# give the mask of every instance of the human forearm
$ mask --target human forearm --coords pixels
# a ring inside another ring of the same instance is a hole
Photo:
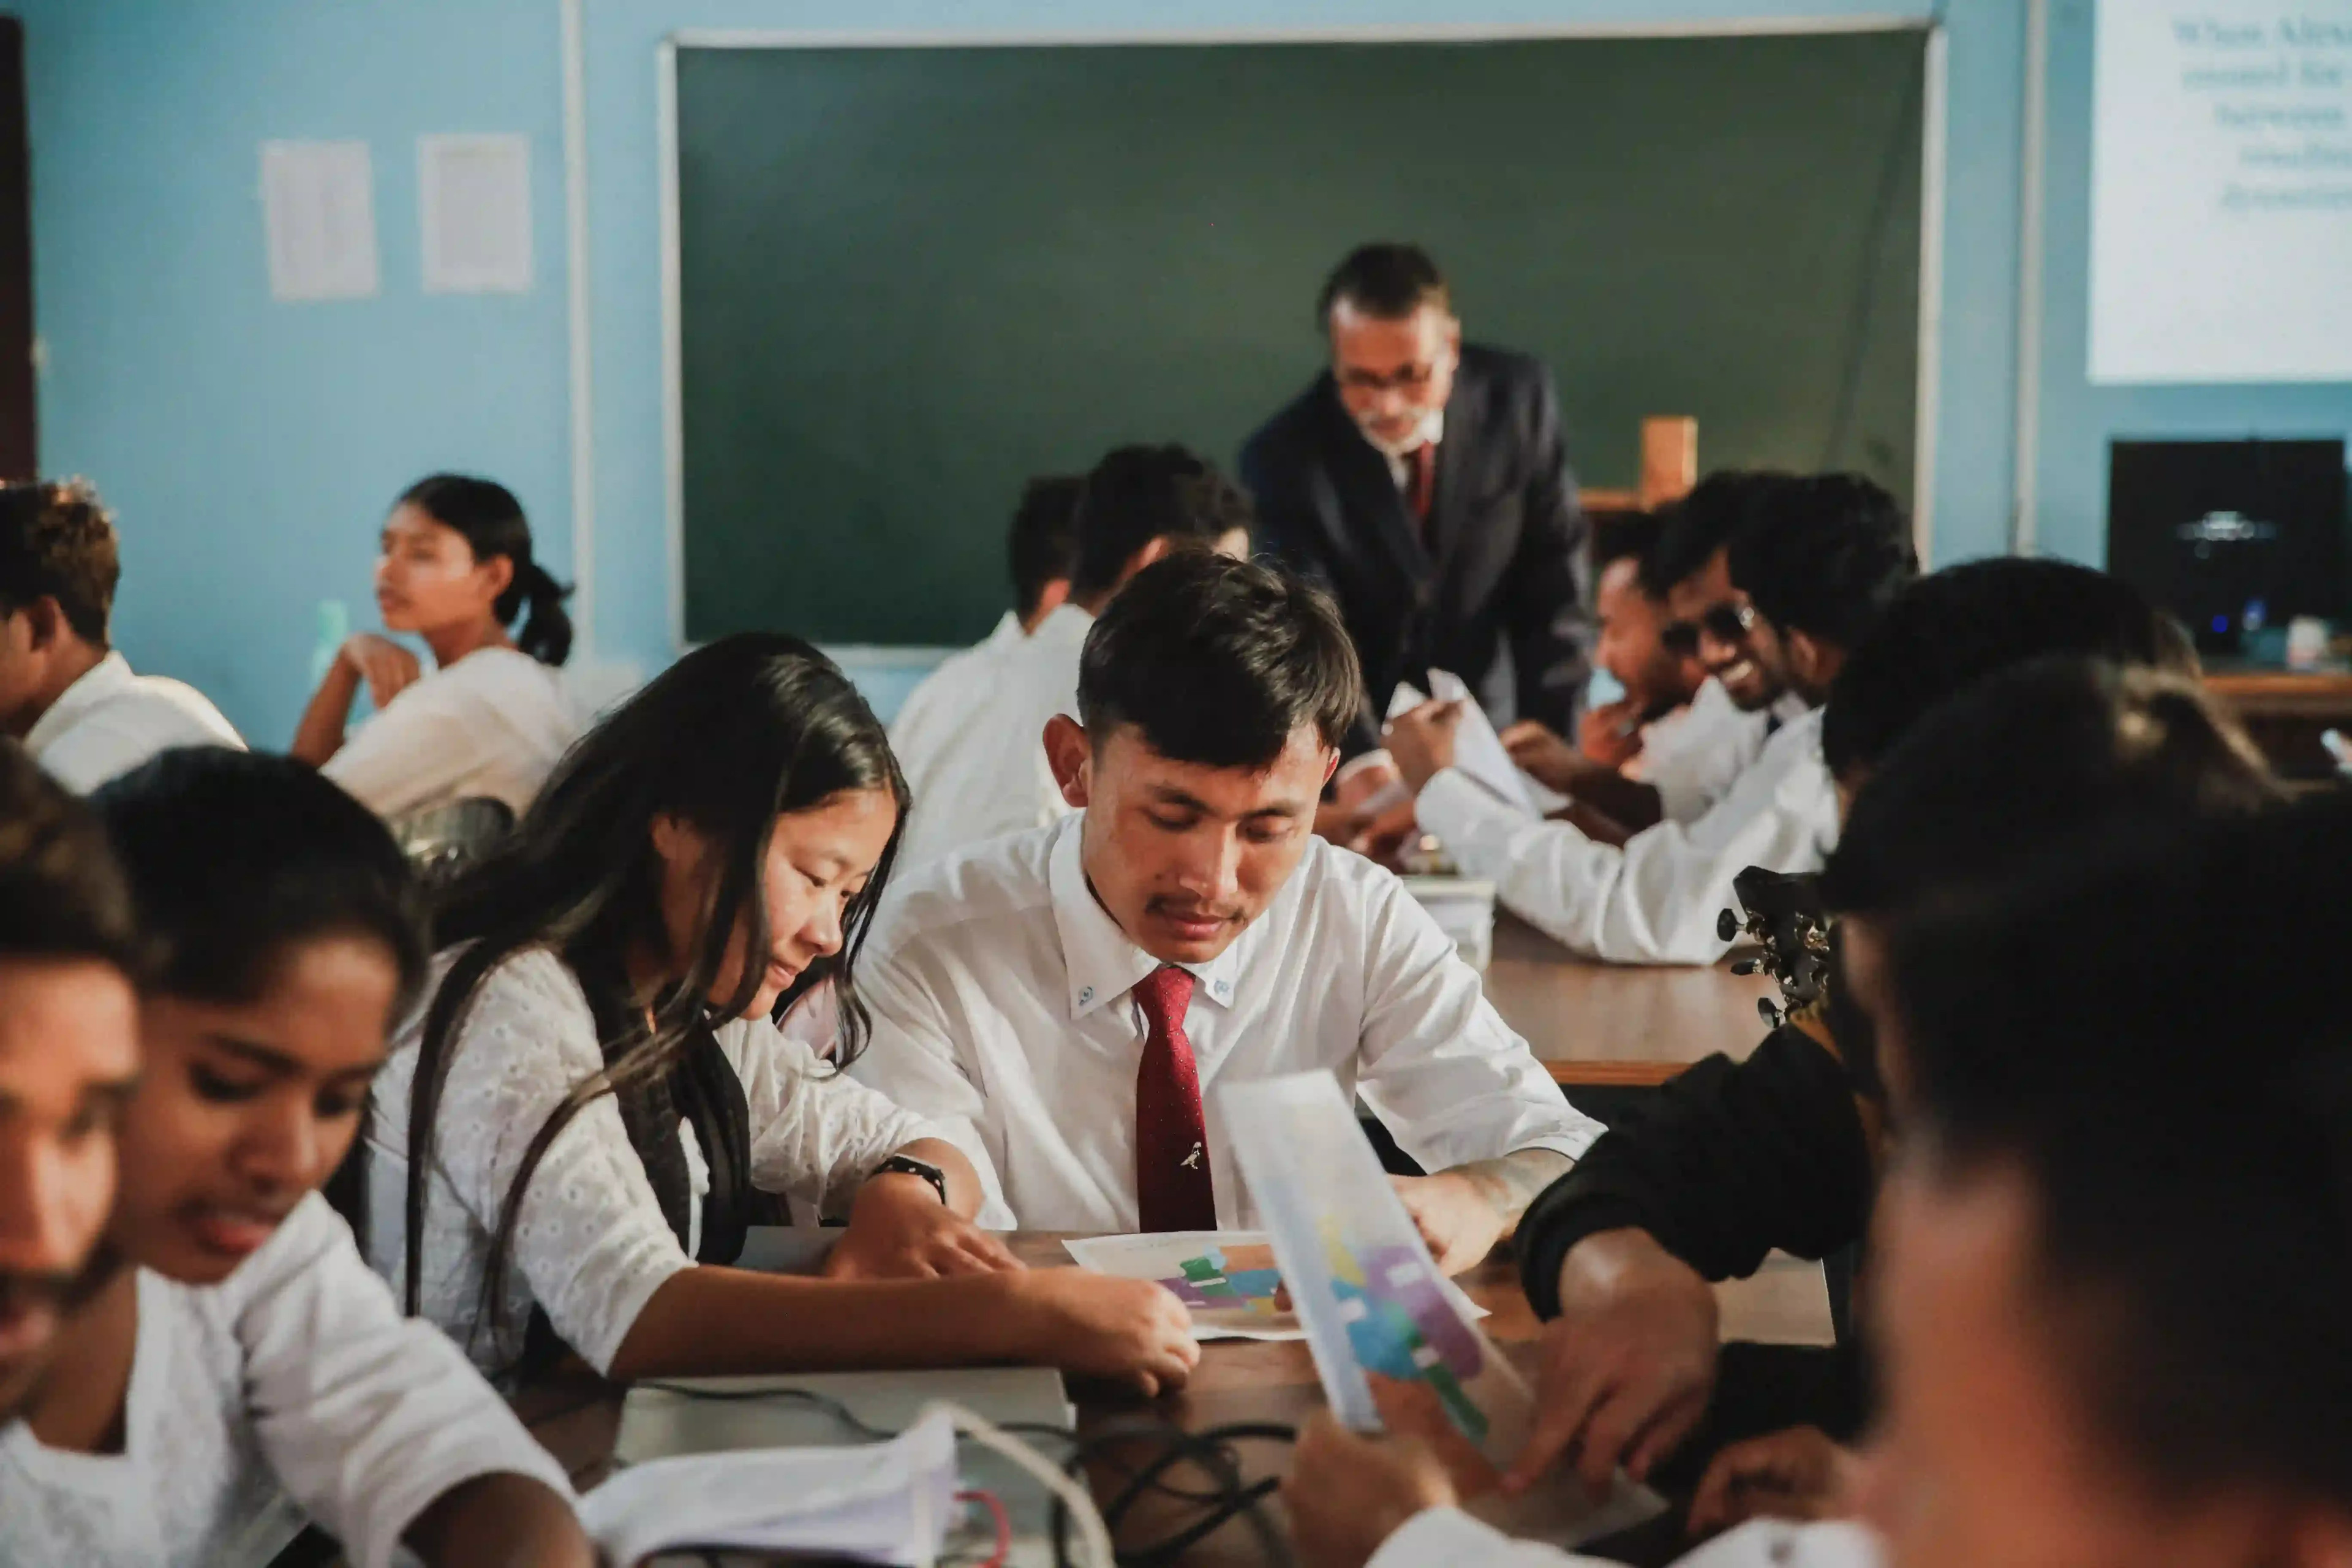
[[[289,755],[314,767],[321,765],[341,749],[361,677],[352,661],[338,656],[306,708],[289,749]]]
[[[420,1514],[404,1536],[404,1542],[428,1568],[594,1568],[598,1559],[568,1500],[541,1481],[520,1474],[498,1473],[474,1477],[442,1494]]]
[[[1631,832],[1637,833],[1664,819],[1663,802],[1658,791],[1648,784],[1630,779],[1613,769],[1594,768],[1580,775],[1571,785],[1561,792],[1573,795],[1578,802],[1591,805]]]
[[[969,1219],[978,1213],[986,1194],[974,1163],[954,1143],[943,1139],[924,1138],[912,1142],[897,1151],[898,1154],[939,1168],[946,1183],[946,1206],[961,1218]]]
[[[1551,1149],[1522,1149],[1498,1158],[1472,1163],[1453,1168],[1450,1173],[1469,1183],[1500,1222],[1503,1240],[1512,1237],[1528,1206],[1542,1193],[1573,1167],[1573,1160]]]

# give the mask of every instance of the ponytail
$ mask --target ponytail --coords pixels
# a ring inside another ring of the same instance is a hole
[[[574,631],[562,603],[571,593],[533,560],[531,533],[519,500],[504,487],[486,479],[454,474],[435,474],[413,485],[399,500],[464,536],[478,561],[503,556],[512,563],[512,582],[493,604],[493,614],[501,626],[512,627],[519,615],[526,617],[514,637],[518,648],[542,663],[559,667],[567,659]]]
[[[560,584],[542,566],[528,560],[518,562],[516,583],[498,602],[497,609],[506,611],[509,599],[519,600],[515,607],[525,616],[521,626],[514,633],[517,647],[543,664],[558,668],[565,662],[573,642],[573,626],[562,602],[570,596],[572,588]],[[511,614],[506,614],[501,619],[511,622]]]

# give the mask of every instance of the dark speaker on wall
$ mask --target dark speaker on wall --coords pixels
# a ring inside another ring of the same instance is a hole
[[[2352,620],[2352,548],[2347,548],[2347,480],[2344,438],[2275,440],[2117,440],[2111,443],[2107,550],[2108,569],[2182,619],[2204,652],[2235,656],[2251,636],[2300,616]]]

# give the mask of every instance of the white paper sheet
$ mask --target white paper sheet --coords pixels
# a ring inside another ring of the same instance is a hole
[[[271,141],[261,143],[261,191],[270,289],[273,299],[298,301],[370,298],[380,289],[369,145],[363,142],[310,142]]]
[[[1460,703],[1464,714],[1455,733],[1455,768],[1500,799],[1531,816],[1541,815],[1537,803],[1526,788],[1525,776],[1512,760],[1488,718],[1464,681],[1450,672],[1433,669],[1431,673],[1431,697],[1439,701]]]
[[[1267,1234],[1262,1231],[1202,1231],[1066,1238],[1064,1247],[1079,1266],[1121,1278],[1149,1279],[1166,1285],[1185,1301],[1192,1316],[1195,1338],[1203,1342],[1223,1339],[1289,1341],[1307,1337],[1295,1312],[1275,1307],[1276,1267]],[[1460,1311],[1475,1318],[1488,1315],[1448,1279],[1441,1287]]]
[[[425,135],[418,139],[424,289],[435,293],[526,292],[531,288],[533,261],[529,138],[522,135]]]
[[[772,1448],[655,1460],[624,1469],[581,1500],[582,1523],[613,1563],[633,1564],[660,1551],[684,1547],[841,1556],[878,1563],[931,1562],[938,1557],[955,1516],[958,1468],[953,1427],[944,1414],[933,1412],[893,1441],[856,1447]]]

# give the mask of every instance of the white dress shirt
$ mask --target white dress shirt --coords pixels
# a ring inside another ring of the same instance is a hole
[[[221,1285],[184,1286],[142,1269],[136,1279],[138,1324],[121,1453],[97,1455],[46,1448],[21,1422],[0,1434],[0,1563],[107,1568],[268,1563],[310,1517],[339,1539],[356,1568],[383,1568],[418,1514],[446,1491],[476,1476],[516,1472],[571,1496],[567,1477],[441,1332],[401,1315],[383,1282],[367,1269],[344,1223],[315,1192]]]
[[[502,963],[488,975],[462,1016],[448,1058],[426,1195],[419,1308],[490,1373],[513,1365],[534,1303],[544,1309],[556,1333],[600,1372],[607,1370],[638,1314],[662,1283],[693,1263],[709,1174],[688,1122],[679,1121],[691,1186],[689,1246],[679,1245],[610,1095],[593,1100],[547,1148],[519,1213],[506,1285],[507,1314],[499,1335],[488,1333],[480,1314],[492,1237],[530,1142],[570,1091],[605,1066],[594,1020],[578,980],[552,952],[532,949]],[[763,1016],[723,1023],[715,1033],[746,1094],[754,1186],[836,1213],[878,1163],[907,1144],[937,1133],[877,1093],[824,1068]],[[374,1087],[368,1133],[371,1263],[404,1296],[409,1105],[425,1010],[455,953],[444,953]]]
[[[1359,433],[1380,452],[1387,465],[1393,485],[1402,493],[1406,491],[1412,476],[1411,454],[1424,446],[1442,445],[1444,428],[1444,409],[1441,406],[1425,412],[1411,435],[1402,444],[1391,445],[1375,441],[1359,426]]]
[[[889,742],[913,793],[914,804],[901,845],[902,864],[910,866],[955,847],[947,841],[953,831],[953,803],[961,784],[954,767],[969,757],[986,718],[1003,655],[1027,640],[1017,616],[1009,610],[983,642],[949,656],[911,691],[889,727]],[[941,826],[936,834],[930,826],[935,818]]]
[[[1045,759],[1042,731],[1055,714],[1075,714],[1082,648],[1095,619],[1088,612],[1066,603],[1057,607],[1024,639],[1001,648],[969,677],[962,721],[923,760],[927,781],[910,779],[916,800],[901,851],[901,864],[909,868],[998,837],[1054,822],[1069,812]]]
[[[1662,821],[1617,847],[1594,841],[1568,822],[1528,818],[1451,768],[1433,776],[1416,800],[1417,821],[1438,838],[1465,875],[1495,880],[1500,901],[1575,952],[1624,963],[1710,963],[1728,950],[1717,930],[1720,911],[1735,904],[1733,879],[1752,865],[1787,873],[1818,871],[1837,840],[1838,811],[1834,787],[1820,752],[1821,709],[1780,728],[1723,799],[1694,823]]]
[[[84,794],[174,747],[210,745],[245,750],[244,741],[214,705],[192,687],[167,678],[136,675],[123,655],[113,651],[66,689],[26,733],[25,745],[45,770],[72,791]]]
[[[1129,939],[1095,900],[1081,867],[1082,815],[1052,826],[993,842],[924,868],[892,887],[863,948],[857,981],[876,1026],[855,1075],[942,1128],[977,1164],[988,1194],[982,1225],[1120,1233],[1138,1226],[1134,1092],[1146,1031],[1130,989],[1160,965]],[[1198,1066],[1220,1226],[1255,1228],[1259,1220],[1218,1112],[1218,1089],[1228,1084],[1324,1068],[1370,1105],[1405,1150],[1431,1172],[1536,1147],[1580,1157],[1601,1129],[1577,1110],[1483,996],[1479,977],[1392,873],[1318,838],[1271,904],[1215,962],[1190,967],[1199,982],[1184,1024]]]
[[[522,816],[561,757],[585,727],[560,671],[515,648],[488,647],[423,676],[351,734],[320,771],[380,816],[389,818],[463,798],[494,797]]]
[[[1391,1534],[1369,1562],[1366,1568],[1609,1568],[1605,1563],[1543,1543],[1510,1538],[1455,1508],[1426,1509]],[[1756,1521],[1727,1533],[1677,1561],[1674,1568],[1879,1568],[1884,1554],[1875,1537],[1863,1526],[1843,1521],[1801,1525],[1775,1521]]]
[[[1643,729],[1643,749],[1625,772],[1657,789],[1665,820],[1694,823],[1728,793],[1731,786],[1761,752],[1776,722],[1801,717],[1802,706],[1788,712],[1747,712],[1738,708],[1717,680],[1709,676],[1687,705]]]

